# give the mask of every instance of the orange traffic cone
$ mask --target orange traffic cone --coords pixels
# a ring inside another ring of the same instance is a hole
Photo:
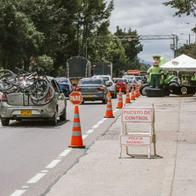
[[[123,99],[122,95],[121,88],[119,89],[118,98],[118,103],[116,108],[118,109],[122,109],[123,105]]]
[[[107,103],[106,110],[104,118],[114,118],[113,114],[112,105],[111,96],[110,92],[108,92],[107,99]]]
[[[137,94],[138,96],[137,91],[137,85],[135,85],[134,91],[135,97],[135,101],[138,97]]]
[[[131,100],[135,100],[135,92],[134,88],[136,87],[132,86],[131,95]]]
[[[130,98],[129,90],[127,86],[126,93],[126,99],[125,104],[127,104],[131,103]]]
[[[141,86],[139,84],[138,89],[138,96],[140,97],[141,96],[140,92],[140,88]]]
[[[139,84],[136,89],[136,91],[137,99],[140,95],[140,91]]]
[[[74,148],[85,148],[84,144],[83,146],[83,141],[82,136],[80,123],[79,110],[78,105],[75,105],[74,110],[74,116],[73,125],[72,132],[71,145],[70,143],[69,147]]]

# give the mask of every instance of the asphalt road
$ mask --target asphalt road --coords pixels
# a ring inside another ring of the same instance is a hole
[[[71,135],[73,114],[73,106],[68,102],[67,113],[67,117],[68,121],[63,123],[59,122],[58,126],[54,127],[49,126],[46,122],[31,121],[19,122],[13,121],[9,127],[2,127],[0,124],[0,195],[3,196],[11,195],[16,196],[21,196],[25,189],[25,194],[30,195],[39,195],[42,193],[47,192],[48,187],[55,183],[54,181],[65,172],[66,162],[62,160],[63,164],[57,165],[53,171],[47,169],[47,166],[61,153],[68,147]],[[83,136],[86,135],[86,139],[88,139],[86,132],[90,130],[94,126],[95,130],[98,134],[91,138],[91,144],[96,138],[96,137],[109,127],[115,119],[109,119],[102,122],[106,106],[106,105],[96,102],[89,102],[80,106],[80,114]],[[39,182],[39,175],[37,176],[36,185],[31,182],[32,177],[36,176],[40,171],[48,173],[52,172],[51,175],[48,174]],[[75,159],[79,158],[76,156],[72,156],[72,160],[69,165],[70,168]],[[113,108],[115,109],[117,100],[113,100]],[[81,156],[80,152],[76,150],[73,154],[77,154]],[[55,165],[55,160],[52,165],[50,169]],[[101,129],[100,133],[97,132]]]

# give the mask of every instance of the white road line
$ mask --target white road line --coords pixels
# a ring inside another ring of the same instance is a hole
[[[95,129],[99,127],[99,124],[98,126],[97,124],[93,126],[92,129]]]
[[[103,123],[105,121],[101,120],[96,124],[99,125]]]
[[[84,139],[86,139],[88,136],[89,135],[85,134],[81,137]]]
[[[48,169],[51,169],[55,167],[61,160],[57,159],[55,160],[54,160],[49,164],[45,167]]]
[[[26,190],[17,190],[10,195],[11,196],[20,196],[26,192]]]
[[[22,186],[22,189],[28,189],[30,187],[28,186]]]
[[[87,134],[93,133],[94,131],[94,129],[91,129],[87,131]]]
[[[39,173],[37,174],[32,178],[28,181],[26,182],[29,184],[37,183],[38,181],[46,175],[46,173]]]
[[[115,109],[114,112],[115,113],[120,109]]]
[[[73,149],[66,149],[58,156],[60,157],[64,157],[68,155],[71,151]]]
[[[41,173],[48,173],[48,170],[42,170]]]

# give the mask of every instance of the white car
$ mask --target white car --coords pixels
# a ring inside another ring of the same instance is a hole
[[[91,77],[94,78],[102,78],[104,81],[106,85],[109,92],[111,93],[112,97],[112,98],[116,98],[117,96],[116,85],[113,81],[110,75],[95,75]]]
[[[125,75],[121,78],[126,79],[127,79],[128,82],[131,88],[132,88],[133,85],[139,85],[137,84],[141,85],[141,83],[140,76],[130,75]]]

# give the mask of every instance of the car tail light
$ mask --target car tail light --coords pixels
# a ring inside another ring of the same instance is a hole
[[[104,91],[104,87],[102,86],[101,86],[97,88],[97,91]]]
[[[80,91],[81,89],[78,85],[75,89],[76,91]]]
[[[7,102],[7,95],[4,93],[0,95],[0,101],[5,102]]]

